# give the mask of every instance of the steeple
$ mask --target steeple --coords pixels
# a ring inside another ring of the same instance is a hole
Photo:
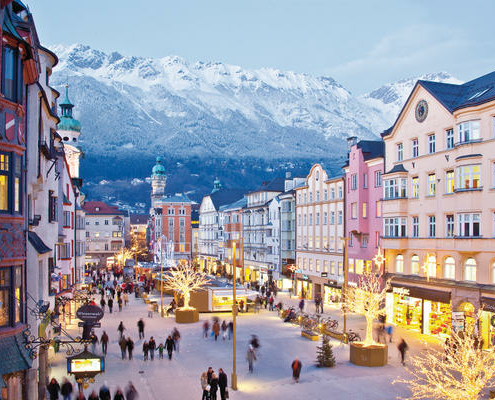
[[[154,209],[158,204],[161,198],[165,195],[166,179],[165,168],[162,164],[162,158],[157,156],[155,165],[152,169],[151,180],[152,189],[151,198],[151,205]]]
[[[72,118],[72,109],[74,106],[70,101],[69,99],[68,92],[69,85],[67,83],[65,87],[66,88],[66,92],[65,99],[59,104],[61,108],[61,116],[63,117],[67,117]]]
[[[217,176],[216,179],[214,181],[214,187],[211,193],[214,193],[220,190],[222,187],[220,180],[219,180]]]

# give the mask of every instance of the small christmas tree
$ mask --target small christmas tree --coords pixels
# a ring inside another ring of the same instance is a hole
[[[322,342],[321,346],[317,346],[317,367],[331,367],[335,366],[335,358],[333,352],[332,345],[331,345],[327,336],[323,334],[322,338]]]

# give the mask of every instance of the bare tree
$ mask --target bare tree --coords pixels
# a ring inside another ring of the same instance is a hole
[[[475,329],[479,322],[479,314],[475,323],[470,323],[465,326],[464,331],[452,332],[451,336],[443,345],[440,351],[435,349],[430,349],[419,355],[411,357],[412,368],[407,368],[410,374],[406,379],[400,379],[393,383],[407,383],[412,393],[411,400],[430,399],[459,400],[479,400],[482,390],[494,384],[495,370],[495,352],[482,351],[482,342]]]
[[[366,336],[363,345],[366,347],[377,343],[373,340],[373,321],[384,311],[386,294],[388,287],[388,282],[383,288],[381,276],[370,271],[366,271],[360,278],[359,285],[346,293],[345,304],[348,307],[349,311],[364,315],[367,324],[366,329]]]
[[[164,287],[182,294],[184,298],[184,304],[183,309],[189,309],[194,308],[189,306],[190,296],[191,292],[201,288],[210,281],[206,274],[200,270],[196,270],[186,263],[180,263],[176,267],[172,268],[168,271],[170,275],[164,283]]]

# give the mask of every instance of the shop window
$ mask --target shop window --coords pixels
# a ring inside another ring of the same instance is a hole
[[[474,258],[468,258],[465,263],[464,274],[464,279],[468,281],[476,281],[476,274],[477,264]]]
[[[400,254],[396,256],[395,269],[396,273],[403,273],[404,271],[404,259],[403,255]]]
[[[364,260],[360,259],[356,259],[355,262],[355,273],[361,275],[363,274],[364,268]]]
[[[437,274],[436,256],[429,256],[427,266],[427,276],[430,277],[436,278]]]
[[[447,279],[455,279],[455,261],[453,257],[448,257],[445,259],[444,266],[444,278]]]
[[[419,275],[420,269],[420,259],[418,255],[413,255],[411,258],[411,274],[415,275]]]

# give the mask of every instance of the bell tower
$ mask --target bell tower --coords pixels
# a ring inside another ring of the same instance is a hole
[[[157,156],[155,165],[152,169],[151,182],[152,187],[151,198],[151,207],[155,208],[160,198],[162,198],[165,194],[166,178],[164,165],[163,167],[162,162],[162,158]]]
[[[73,118],[72,111],[74,106],[70,101],[68,95],[68,85],[66,85],[66,91],[65,98],[60,104],[61,112],[60,121],[58,125],[58,132],[61,137],[63,142],[70,173],[72,178],[80,178],[80,160],[83,154],[79,146],[79,138],[81,131],[81,125],[79,121]]]

